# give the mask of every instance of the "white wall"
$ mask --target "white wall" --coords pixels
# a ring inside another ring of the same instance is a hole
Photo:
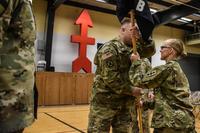
[[[79,53],[78,52],[79,48],[79,44],[77,43],[71,43],[71,35],[79,35],[80,33],[80,26],[74,24],[83,9],[70,6],[62,5],[57,9],[56,14],[54,26],[54,34],[52,48],[52,54],[51,65],[55,67],[55,71],[60,72],[72,72],[72,62],[77,58],[78,58]],[[93,62],[94,57],[97,50],[97,43],[103,43],[108,40],[113,38],[118,35],[119,21],[118,23],[117,17],[112,15],[93,11],[89,10],[87,10],[90,16],[93,23],[93,27],[92,28],[88,28],[88,37],[92,37],[95,38],[95,45],[87,45],[87,56],[90,61],[91,61],[92,65],[92,72],[94,72],[96,67],[95,66]]]

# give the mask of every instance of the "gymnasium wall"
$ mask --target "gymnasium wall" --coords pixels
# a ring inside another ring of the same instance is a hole
[[[54,27],[53,43],[52,48],[52,53],[51,66],[54,66],[56,72],[72,72],[72,61],[78,57],[78,49],[79,45],[76,43],[71,43],[71,35],[80,34],[80,25],[73,25],[83,9],[81,8],[65,5],[61,5],[56,11]],[[90,60],[92,62],[95,54],[97,50],[97,43],[103,43],[117,36],[119,31],[119,27],[120,25],[116,16],[114,15],[99,12],[91,10],[86,10],[88,11],[93,23],[93,28],[88,28],[88,36],[95,38],[95,45],[87,45],[87,56]],[[44,60],[44,52],[39,49],[45,48],[45,43],[46,21],[47,13],[46,15],[47,7],[47,2],[44,0],[33,0],[33,9],[35,14],[37,26],[37,38],[36,47],[38,47],[36,60]],[[160,60],[160,54],[159,50],[160,46],[165,39],[170,38],[178,38],[184,40],[184,36],[185,32],[182,30],[170,27],[164,26],[159,26],[154,30],[153,35],[154,41],[155,39],[157,52],[152,58],[152,65],[155,66],[165,63]],[[190,53],[199,54],[200,52],[200,48],[190,46],[186,46],[186,50]],[[96,71],[95,70],[95,65],[92,63],[92,72]]]

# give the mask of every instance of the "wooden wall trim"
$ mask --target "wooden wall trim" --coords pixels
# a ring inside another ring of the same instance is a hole
[[[36,75],[36,84],[38,89],[39,95],[39,105],[44,105],[42,106],[49,105],[63,105],[82,104],[88,104],[89,102],[90,95],[93,82],[94,74],[90,73],[71,73],[53,72],[37,72]]]

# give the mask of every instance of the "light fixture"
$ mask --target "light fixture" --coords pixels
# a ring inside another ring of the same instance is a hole
[[[200,17],[200,14],[195,13],[191,14],[198,17]]]
[[[106,1],[104,0],[97,0],[95,1],[106,3]]]
[[[182,19],[177,19],[177,21],[185,23],[187,23],[189,22]]]
[[[188,18],[183,17],[180,19],[190,22],[193,20]]]
[[[150,12],[152,13],[156,13],[158,11],[155,9],[150,8]]]
[[[182,17],[179,19],[177,19],[177,21],[185,23],[188,23],[192,21],[193,20],[188,18]]]

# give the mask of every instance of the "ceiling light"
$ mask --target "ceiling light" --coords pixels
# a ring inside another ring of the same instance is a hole
[[[177,19],[177,21],[185,23],[189,23],[186,21],[181,19]]]
[[[191,14],[198,17],[200,17],[200,14],[195,13]]]
[[[106,1],[104,0],[97,0],[95,1],[106,3]]]
[[[152,13],[156,13],[158,11],[155,9],[150,8],[150,12]]]
[[[177,21],[185,23],[187,23],[189,22],[182,19],[177,19]]]
[[[183,17],[180,19],[190,22],[193,20],[188,18]]]

